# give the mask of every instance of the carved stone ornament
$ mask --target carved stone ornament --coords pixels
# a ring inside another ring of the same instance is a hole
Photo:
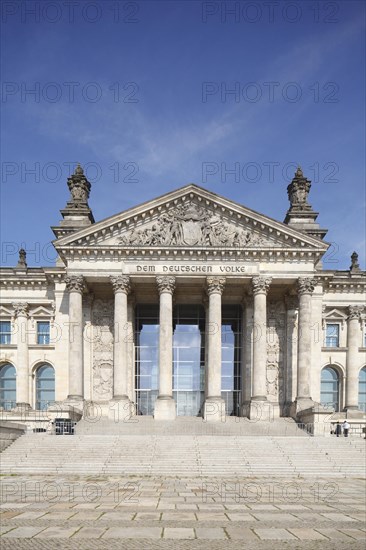
[[[210,295],[214,293],[217,293],[222,294],[225,285],[226,279],[223,277],[207,277],[206,281],[207,283],[207,291],[208,295]]]
[[[252,282],[253,294],[257,294],[262,293],[267,294],[269,288],[272,281],[272,277],[253,277]]]
[[[312,294],[317,283],[316,279],[312,278],[303,277],[299,278],[297,282],[298,292],[299,295],[310,294]]]
[[[29,304],[26,302],[15,302],[11,305],[13,305],[14,311],[14,316],[16,317],[20,316],[24,316],[28,317]]]
[[[302,171],[299,166],[292,181],[287,187],[288,195],[291,206],[291,210],[311,210],[311,207],[307,200],[311,185],[311,181],[304,177]]]
[[[160,215],[150,226],[139,229],[134,228],[119,237],[117,243],[121,245],[134,246],[197,246],[232,247],[269,246],[273,246],[273,242],[265,239],[254,233],[243,229],[233,224],[228,224],[221,215],[209,211],[190,201]]]
[[[80,275],[72,275],[65,277],[65,279],[66,287],[69,292],[73,291],[77,292],[82,293],[85,288],[85,284],[84,277]]]
[[[355,252],[353,252],[351,256],[351,263],[350,270],[353,271],[360,271],[360,266],[358,260],[358,254]]]
[[[26,269],[27,267],[26,256],[26,252],[22,247],[19,251],[19,257],[18,262],[16,267],[19,269]]]
[[[361,315],[363,311],[364,308],[361,306],[349,306],[348,311],[349,314],[348,317],[349,320],[357,319],[359,322],[361,319]]]
[[[158,287],[159,295],[163,292],[168,292],[172,294],[173,294],[175,287],[175,277],[171,276],[160,276],[156,277],[156,282]]]
[[[90,194],[91,184],[86,178],[84,174],[83,170],[79,164],[75,169],[75,173],[67,180],[68,185],[71,195],[71,202],[78,204],[82,203],[87,204],[88,199]]]
[[[123,293],[129,294],[131,290],[130,277],[126,275],[121,275],[117,276],[111,276],[110,279],[113,287],[114,293],[121,292],[125,292]]]
[[[112,399],[113,389],[113,355],[114,337],[113,335],[114,321],[113,311],[114,307],[114,300],[105,301],[97,298],[93,303],[92,308],[92,338],[93,360],[92,379],[93,395],[93,399],[100,400],[108,400]]]

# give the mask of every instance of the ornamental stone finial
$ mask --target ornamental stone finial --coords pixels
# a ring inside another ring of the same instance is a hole
[[[268,291],[273,278],[269,277],[263,277],[257,276],[259,277],[254,277],[252,280],[252,285],[253,293],[254,295],[262,293],[266,295]]]
[[[356,271],[360,271],[360,268],[358,260],[358,254],[354,251],[351,256],[351,262],[350,271],[352,272]]]
[[[356,319],[359,321],[361,320],[361,315],[363,310],[363,306],[349,306],[348,309],[348,318],[349,320]]]
[[[317,282],[315,278],[305,277],[300,277],[297,282],[297,287],[299,296],[300,295],[309,294],[313,294]]]
[[[27,267],[26,257],[26,253],[25,249],[21,248],[19,251],[19,257],[18,262],[16,268],[21,269],[26,269]]]
[[[14,302],[12,305],[14,309],[14,316],[16,317],[20,316],[24,316],[28,317],[28,313],[29,305],[27,302]]]
[[[156,281],[159,293],[160,294],[163,292],[168,292],[172,294],[173,294],[175,287],[176,280],[175,277],[171,276],[158,276],[157,278],[156,276]]]
[[[118,292],[124,292],[125,294],[129,294],[131,290],[130,277],[127,275],[120,275],[116,276],[111,276],[110,278],[113,288],[115,294]]]
[[[299,165],[296,171],[292,182],[288,185],[287,189],[289,200],[291,205],[290,210],[311,210],[311,206],[308,202],[308,196],[311,186],[311,181],[304,177],[302,170]]]
[[[91,185],[85,176],[82,167],[78,164],[75,170],[74,174],[69,177],[67,182],[71,195],[71,202],[75,204],[87,204],[90,193]]]
[[[66,287],[69,292],[73,291],[81,293],[83,292],[85,288],[85,284],[84,277],[80,275],[72,275],[65,277],[65,279]]]
[[[210,295],[214,293],[217,293],[222,294],[225,286],[226,281],[225,277],[207,277],[206,281],[207,283],[207,294]]]

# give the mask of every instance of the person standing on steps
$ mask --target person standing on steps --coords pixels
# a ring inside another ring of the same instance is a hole
[[[340,436],[342,432],[342,428],[340,422],[338,421],[335,428],[335,433],[338,438]]]
[[[342,425],[344,437],[348,437],[349,430],[350,428],[350,424],[346,421],[348,420],[345,420]]]

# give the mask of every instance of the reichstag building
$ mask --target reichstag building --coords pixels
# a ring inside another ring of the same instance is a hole
[[[352,255],[349,270],[324,270],[321,262],[330,245],[323,240],[327,232],[317,223],[318,214],[309,203],[310,182],[299,167],[288,187],[289,208],[282,223],[195,185],[191,184],[96,223],[88,203],[91,186],[79,165],[68,180],[70,196],[58,225],[53,227],[58,258],[54,267],[27,267],[26,252],[21,249],[17,266],[1,269],[0,406],[10,419],[16,419],[19,410],[28,410],[30,416],[41,410],[71,406],[82,414],[86,406],[98,407],[102,415],[109,416],[117,403],[138,415],[151,415],[157,420],[173,420],[178,416],[201,416],[208,421],[220,421],[226,416],[254,417],[260,410],[276,417],[283,416],[301,419],[303,414],[314,415],[321,410],[347,411],[348,418],[361,418],[366,409],[365,272],[360,269],[356,252]]]

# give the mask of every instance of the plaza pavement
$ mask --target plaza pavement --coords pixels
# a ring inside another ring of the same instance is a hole
[[[357,478],[290,478],[286,479],[251,477],[221,478],[125,477],[39,476],[5,475],[0,478],[1,492],[1,550],[62,549],[68,550],[121,549],[226,549],[287,549],[365,549],[366,539],[365,510],[365,480]]]

